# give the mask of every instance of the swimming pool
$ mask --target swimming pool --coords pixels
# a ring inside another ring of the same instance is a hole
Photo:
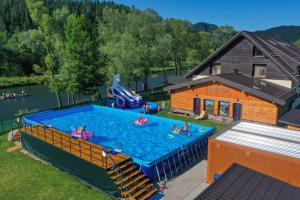
[[[71,134],[73,129],[85,125],[88,132],[95,132],[95,137],[90,139],[89,141],[111,149],[121,149],[123,153],[132,157],[134,162],[142,166],[151,167],[174,152],[209,136],[214,130],[214,128],[207,127],[194,124],[190,124],[191,136],[189,136],[185,133],[178,135],[172,134],[171,129],[173,125],[183,126],[184,122],[151,115],[142,114],[142,118],[148,118],[149,122],[143,126],[134,125],[133,121],[137,119],[137,113],[129,111],[94,105],[85,105],[57,111],[48,111],[24,116],[24,121],[33,124],[43,124],[65,132]]]

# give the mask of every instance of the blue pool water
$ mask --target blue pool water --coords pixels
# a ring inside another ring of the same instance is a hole
[[[134,125],[133,121],[137,119],[137,113],[129,111],[93,105],[89,105],[85,106],[80,106],[68,109],[57,111],[51,111],[29,115],[25,116],[25,121],[44,124],[65,132],[71,134],[73,128],[77,128],[86,124],[87,131],[95,133],[95,137],[90,139],[91,142],[113,149],[122,149],[124,154],[131,156],[136,163],[145,166],[151,166],[171,153],[179,149],[208,136],[215,130],[215,129],[189,123],[192,134],[188,137],[186,133],[179,135],[172,134],[171,129],[174,124],[178,126],[183,126],[184,122],[155,116],[142,114],[142,118],[148,118],[149,122],[142,126]]]

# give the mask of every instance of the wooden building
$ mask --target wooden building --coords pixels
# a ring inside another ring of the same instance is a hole
[[[222,174],[234,163],[247,167],[251,169],[300,188],[300,132],[274,126],[244,122],[240,122],[222,133],[213,136],[209,139],[208,146],[208,167],[207,180],[209,183],[213,182],[214,176],[216,174]]]
[[[173,112],[184,113],[191,115],[199,115],[203,111],[207,111],[209,118],[219,117],[222,120],[230,121],[231,120],[244,120],[253,121],[271,124],[277,124],[279,118],[289,110],[291,103],[295,97],[295,92],[287,88],[240,73],[236,71],[237,72],[211,76],[200,79],[188,81],[178,84],[169,86],[163,89],[170,92],[171,96],[171,108]]]
[[[239,120],[248,120],[272,124],[277,124],[279,118],[283,116],[290,109],[291,103],[295,98],[294,90],[299,84],[300,78],[299,74],[300,70],[300,49],[292,45],[255,33],[243,31],[235,36],[223,46],[205,60],[200,64],[183,76],[173,76],[169,78],[169,86],[165,88],[165,91],[169,91],[171,95],[171,103],[172,111],[197,115],[204,110],[208,113],[209,118],[213,119],[231,121],[234,119]]]
[[[200,64],[183,76],[181,77],[171,77],[169,81],[171,83],[177,83],[183,81],[200,79],[207,76],[233,72],[236,69],[241,72],[250,76],[268,81],[290,88],[299,84],[300,78],[299,74],[300,66],[300,49],[295,46],[282,42],[277,41],[273,39],[260,34],[245,31],[241,31],[219,49]]]

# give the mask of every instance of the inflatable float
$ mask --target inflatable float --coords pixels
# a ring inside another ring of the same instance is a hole
[[[134,121],[134,124],[137,125],[142,125],[146,124],[149,120],[146,118],[142,118],[140,114],[138,115],[138,119]]]
[[[85,131],[84,130],[81,134],[80,131],[81,130],[75,130],[72,134],[71,133],[72,137],[81,138],[85,140],[86,140],[92,136],[94,135],[89,132]]]

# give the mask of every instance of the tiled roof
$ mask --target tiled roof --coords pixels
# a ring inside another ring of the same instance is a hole
[[[258,200],[300,200],[300,188],[298,188],[274,178],[250,169],[246,167],[236,164],[234,164],[224,172],[220,179],[213,183],[197,197],[196,196],[195,200]]]
[[[240,37],[244,37],[248,39],[252,44],[262,52],[275,64],[282,69],[282,71],[286,73],[292,80],[296,82],[300,82],[299,72],[300,62],[300,49],[293,45],[282,42],[277,41],[273,39],[257,33],[249,32],[245,31],[241,31],[225,44],[206,59],[200,64],[190,71],[184,76],[186,79],[191,77],[199,70],[203,67],[212,59],[218,55]]]
[[[279,122],[282,123],[290,125],[297,127],[299,127],[300,129],[300,110],[298,109],[292,109],[283,116],[280,118]]]

